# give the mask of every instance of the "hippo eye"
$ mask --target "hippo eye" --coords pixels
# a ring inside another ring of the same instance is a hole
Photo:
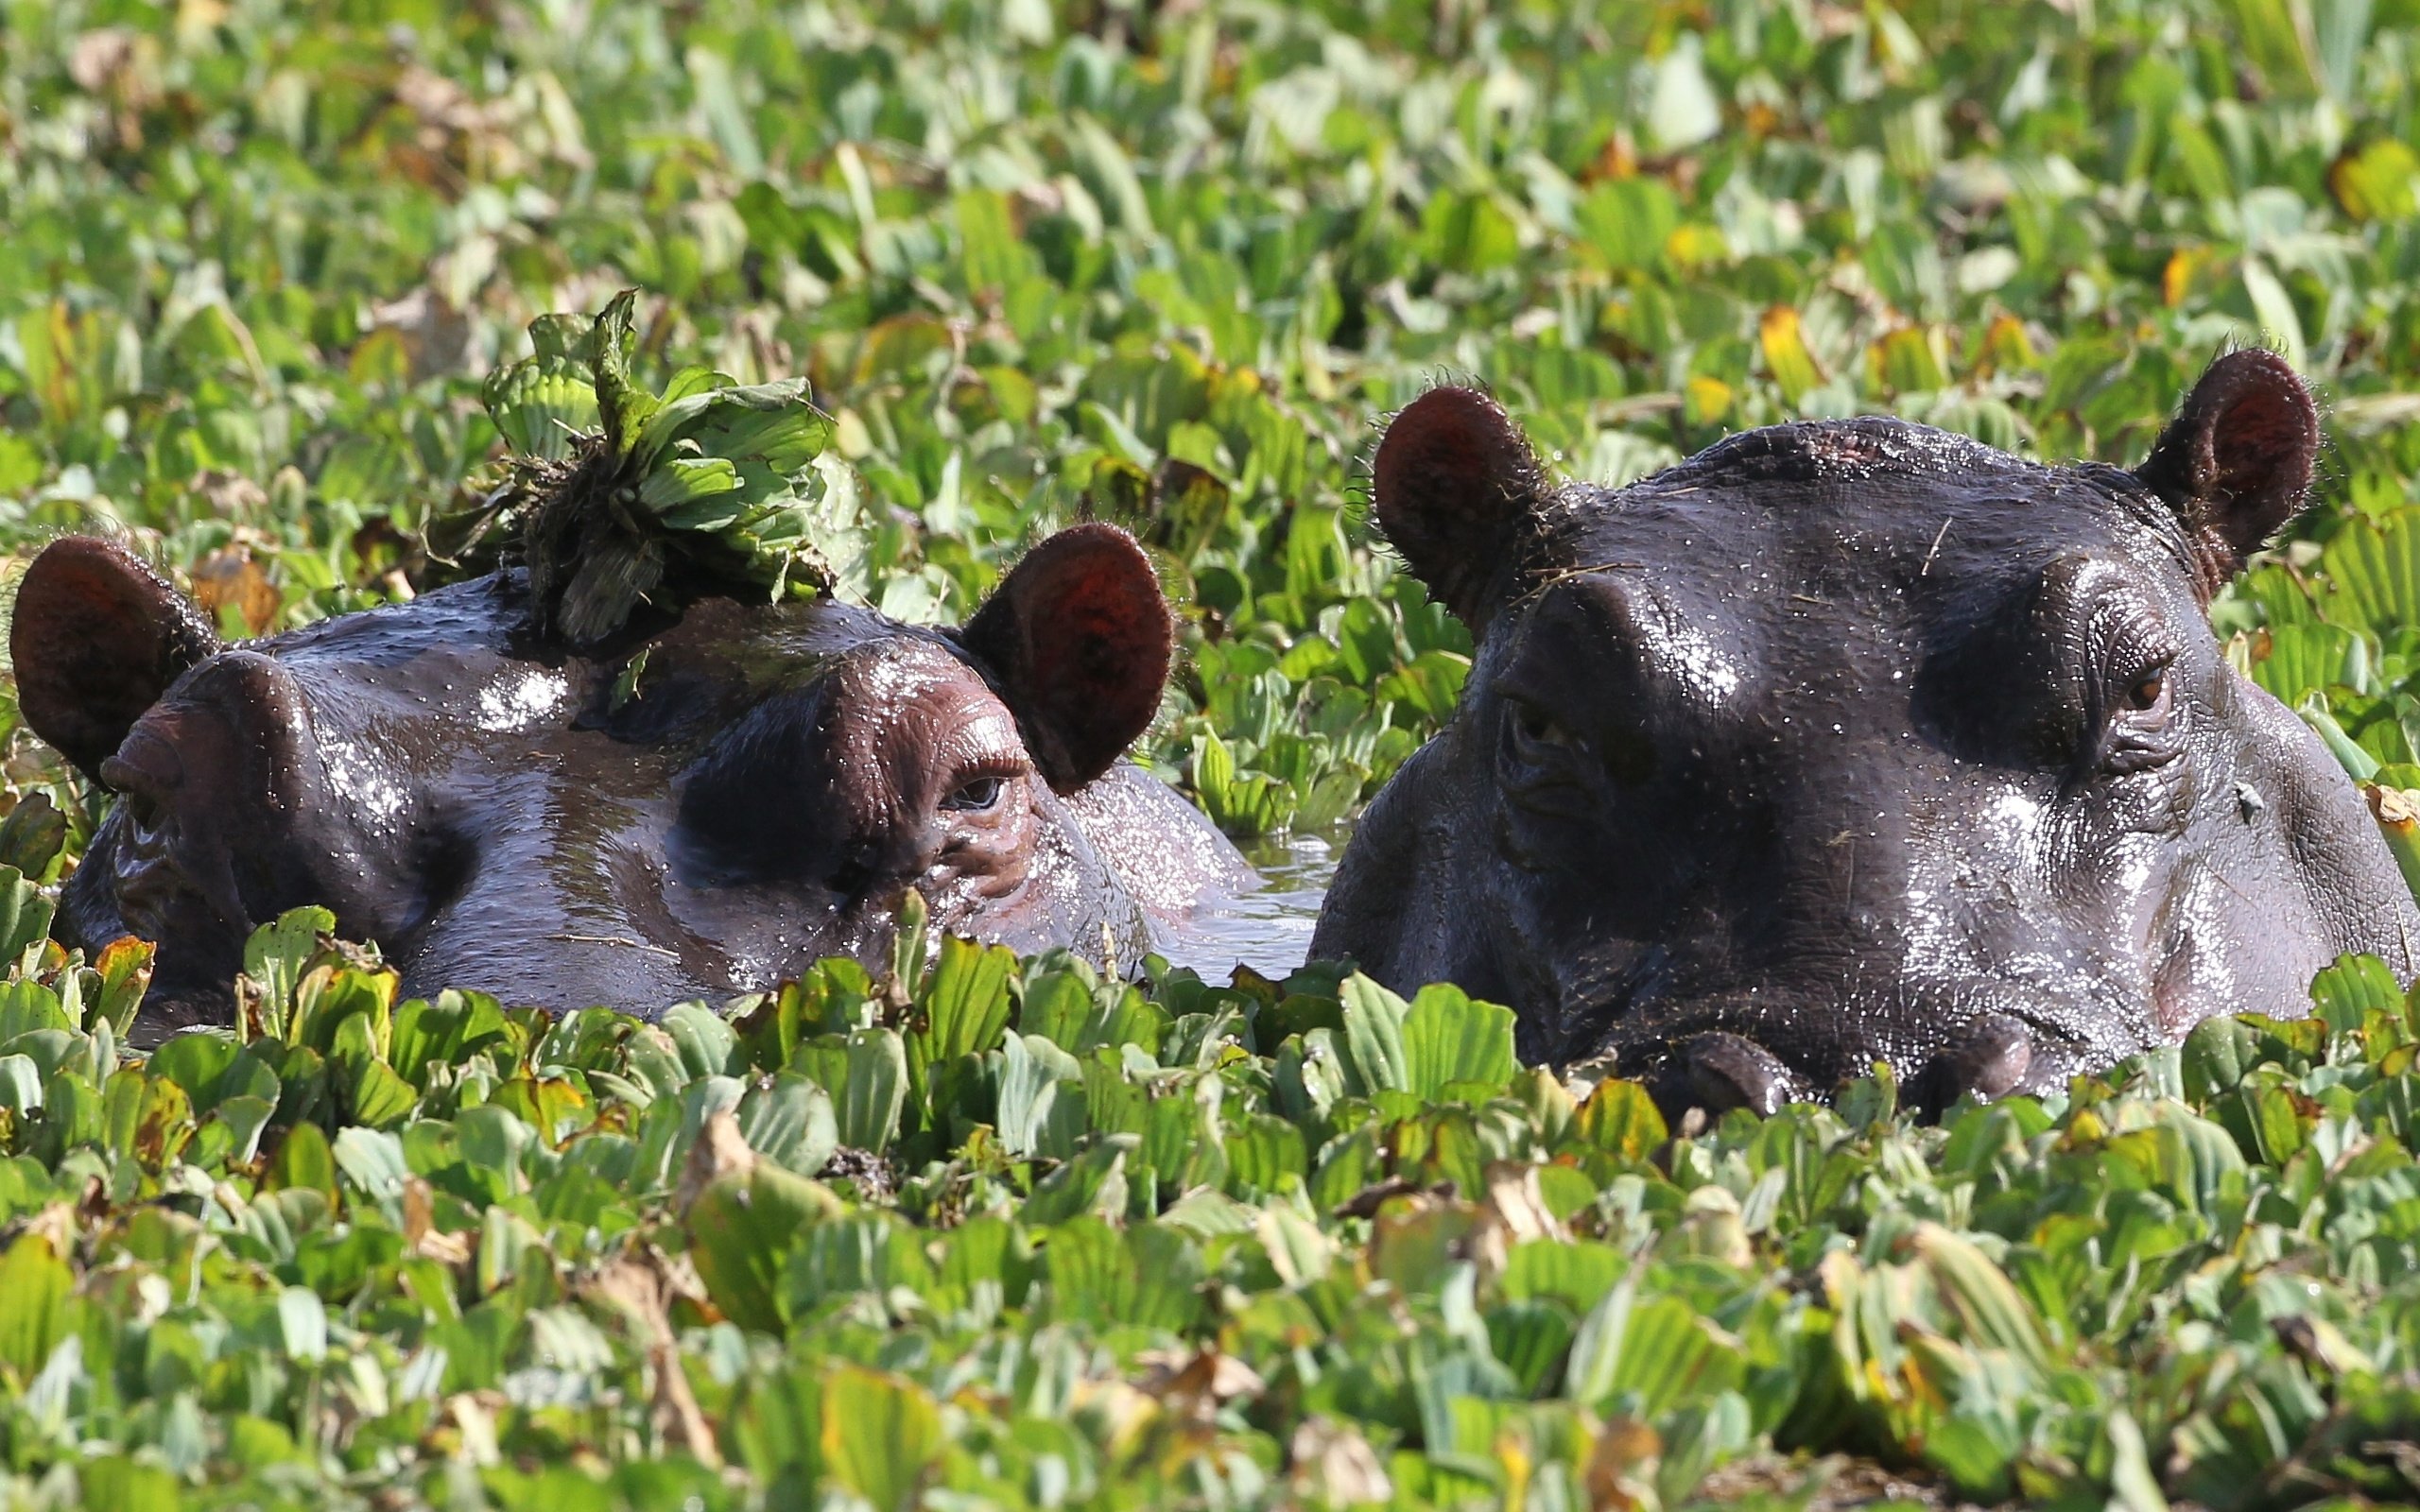
[[[1508,696],[1501,728],[1499,756],[1507,780],[1519,787],[1559,786],[1585,778],[1587,748],[1566,727],[1533,701],[1515,696]]]
[[[1517,746],[1566,747],[1573,743],[1567,731],[1551,716],[1534,705],[1517,700],[1511,703],[1510,727]]]
[[[2154,715],[2167,709],[2171,697],[2170,680],[2172,658],[2162,656],[2126,676],[2118,688],[2117,702],[2121,712],[2137,715]]]
[[[2114,679],[2108,725],[2097,742],[2100,765],[2107,772],[2120,775],[2163,767],[2183,752],[2173,709],[2172,656],[2161,656]]]
[[[995,774],[977,777],[962,783],[940,804],[942,811],[965,813],[985,813],[996,808],[1006,791],[1008,782]]]

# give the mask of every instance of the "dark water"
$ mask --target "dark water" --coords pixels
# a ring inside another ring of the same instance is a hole
[[[1263,889],[1202,912],[1164,942],[1161,953],[1174,965],[1192,968],[1206,981],[1224,983],[1238,963],[1270,978],[1281,978],[1305,963],[1320,904],[1349,830],[1341,825],[1329,832],[1289,835],[1244,844],[1242,850],[1265,882]]]

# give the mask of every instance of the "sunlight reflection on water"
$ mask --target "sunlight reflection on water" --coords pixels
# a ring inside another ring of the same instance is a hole
[[[1349,832],[1346,825],[1323,833],[1296,834],[1244,844],[1243,852],[1266,882],[1262,890],[1230,901],[1189,920],[1164,942],[1161,952],[1173,965],[1192,968],[1204,981],[1224,983],[1238,963],[1272,979],[1281,979],[1305,964],[1322,897]]]

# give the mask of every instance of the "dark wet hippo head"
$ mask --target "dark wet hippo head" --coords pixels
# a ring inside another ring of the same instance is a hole
[[[1374,514],[1412,569],[1477,635],[1475,664],[1454,718],[1384,789],[1348,849],[1313,944],[1399,988],[1446,978],[1516,1007],[1525,1055],[1556,1062],[1611,1048],[1669,1105],[1774,1107],[1889,1060],[1922,1103],[2044,1088],[2181,1036],[2203,1017],[2245,1009],[2301,1016],[2312,973],[2342,951],[2377,952],[2409,978],[2420,919],[2355,789],[2296,717],[2229,668],[2203,613],[2210,597],[2304,503],[2318,439],[2313,402],[2280,358],[2246,350],[2215,364],[2140,468],[2039,466],[1954,436],[1888,419],[1793,424],[1740,435],[1630,489],[1550,488],[1517,428],[1490,399],[1459,387],[1429,392],[1393,421],[1374,460]]]
[[[185,1019],[222,1015],[246,933],[292,906],[327,904],[349,936],[379,941],[414,992],[458,985],[544,1006],[601,1003],[645,1011],[688,997],[768,986],[825,954],[879,954],[904,888],[927,898],[936,926],[1032,949],[1062,943],[1131,960],[1202,892],[1239,881],[1235,851],[1183,800],[1118,758],[1156,713],[1168,665],[1172,621],[1145,556],[1114,527],[1088,524],[1057,535],[1028,555],[962,629],[920,629],[829,601],[767,606],[708,598],[590,658],[530,643],[525,580],[506,573],[259,643],[229,647],[168,584],[114,545],[83,537],[54,541],[27,570],[18,595],[11,646],[26,722],[118,799],[61,899],[60,938],[90,947],[130,932],[161,945],[153,1001]]]

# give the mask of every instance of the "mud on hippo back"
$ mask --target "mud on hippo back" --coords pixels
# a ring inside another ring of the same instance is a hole
[[[223,1021],[247,932],[291,907],[324,903],[349,936],[378,941],[416,994],[462,986],[525,1004],[655,1010],[685,998],[767,987],[827,954],[879,955],[904,888],[924,893],[935,926],[1029,950],[1060,944],[1130,962],[1200,899],[1249,878],[1233,848],[1182,799],[1119,758],[1155,713],[1168,667],[1172,622],[1145,556],[1115,528],[1085,524],[1052,537],[1025,557],[962,629],[916,628],[828,599],[767,607],[710,597],[586,656],[532,640],[525,576],[505,572],[256,643],[226,647],[170,585],[114,545],[86,537],[56,541],[28,567],[17,598],[11,647],[27,725],[118,798],[62,896],[56,935],[89,949],[130,932],[160,945],[149,1024]]]
[[[1889,1060],[1920,1103],[2053,1088],[2231,1011],[2303,1016],[2313,973],[2342,952],[2376,953],[2411,979],[2420,918],[2354,786],[2295,715],[2227,666],[2204,610],[2248,556],[2303,507],[2319,439],[2313,402],[2282,359],[2240,350],[2212,366],[2140,468],[2037,465],[1940,431],[1885,419],[1783,425],[1740,435],[1632,488],[1549,487],[1519,430],[1489,398],[1460,387],[1430,391],[1394,420],[1374,459],[1374,512],[1410,567],[1476,634],[1476,658],[1457,713],[1381,792],[1345,852],[1312,946],[1401,988],[1446,979],[1516,1007],[1525,1056],[1558,1062],[1610,1049],[1670,1108],[1776,1107]]]

